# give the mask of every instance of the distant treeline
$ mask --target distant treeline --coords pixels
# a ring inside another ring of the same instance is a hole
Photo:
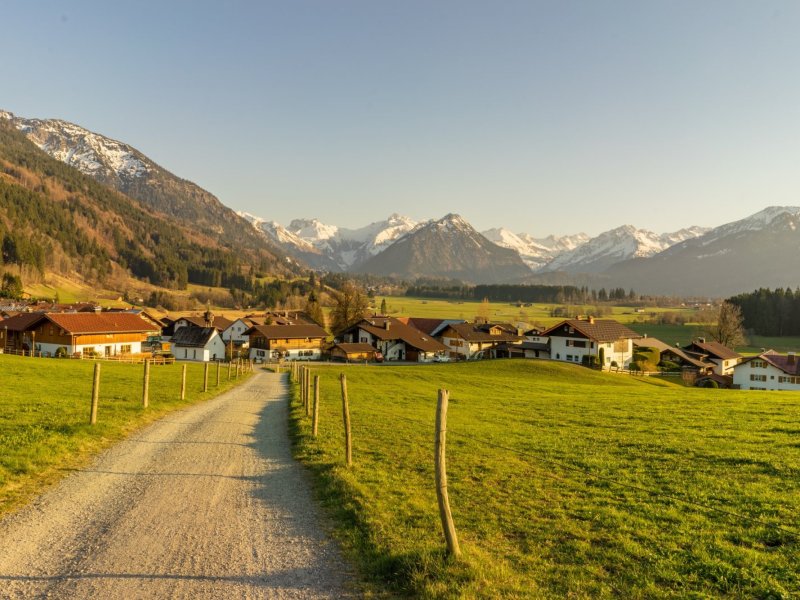
[[[744,328],[757,335],[770,336],[800,336],[800,289],[793,291],[789,288],[771,290],[767,288],[762,288],[751,293],[743,294],[732,297],[727,301],[741,308]]]
[[[450,298],[465,300],[481,300],[487,297],[490,301],[507,302],[528,302],[581,304],[591,302],[599,302],[625,300],[633,300],[638,298],[633,290],[627,292],[622,288],[591,290],[587,287],[568,286],[491,284],[472,286],[458,285],[442,286],[418,283],[408,287],[406,295],[416,297],[427,297]]]

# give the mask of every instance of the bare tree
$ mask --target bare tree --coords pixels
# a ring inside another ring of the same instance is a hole
[[[478,313],[476,318],[476,322],[481,323],[488,323],[490,319],[490,304],[488,298],[484,297],[478,308]]]
[[[352,282],[348,281],[344,285],[341,290],[335,293],[333,297],[334,303],[330,313],[330,320],[331,330],[335,335],[359,321],[368,314],[369,306],[369,301],[365,294]]]
[[[740,307],[726,301],[721,304],[717,313],[715,321],[707,326],[703,330],[705,333],[716,341],[725,346],[732,349],[745,343],[746,339],[744,333],[742,312]]]

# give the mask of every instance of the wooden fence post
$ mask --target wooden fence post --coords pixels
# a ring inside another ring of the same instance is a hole
[[[305,402],[306,416],[309,417],[311,416],[311,373],[310,368],[306,368],[306,395]]]
[[[318,431],[319,409],[320,387],[320,376],[315,374],[314,379],[314,398],[313,405],[312,428],[312,436],[316,438]]]
[[[230,381],[231,377],[231,373],[232,359],[228,363],[227,376],[227,380]]]
[[[149,406],[149,388],[150,366],[150,361],[145,358],[144,365],[143,390],[142,395],[142,404],[145,409]]]
[[[182,366],[181,384],[180,393],[180,397],[181,401],[185,400],[186,390],[186,383],[187,365],[184,363]]]
[[[204,366],[204,372],[203,391],[204,393],[208,391],[208,381],[209,363],[205,361]]]
[[[448,553],[453,556],[460,557],[460,548],[450,508],[447,487],[446,462],[446,437],[447,413],[449,394],[448,390],[440,389],[438,393],[438,398],[436,416],[435,459],[435,472],[436,488],[440,517],[446,540]]]
[[[350,418],[348,397],[346,376],[343,372],[340,376],[342,400],[343,417],[345,437],[346,463],[348,467],[352,466],[352,444]]]
[[[100,371],[101,367],[100,363],[96,361],[94,368],[93,384],[90,414],[90,424],[92,425],[96,424],[99,398]]]

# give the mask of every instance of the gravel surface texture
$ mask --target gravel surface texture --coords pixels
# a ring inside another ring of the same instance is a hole
[[[306,474],[292,458],[287,431],[287,377],[264,372],[213,400],[168,416],[102,454],[92,465],[73,474],[23,510],[0,521],[0,598],[96,598],[101,599],[188,598],[353,598],[347,584],[351,575],[335,544],[328,539],[311,495]]]

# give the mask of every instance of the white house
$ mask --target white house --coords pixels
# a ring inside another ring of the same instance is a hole
[[[225,345],[217,330],[213,327],[206,327],[184,326],[175,331],[171,341],[173,354],[177,360],[207,362],[225,359]]]
[[[599,365],[606,370],[612,367],[628,368],[633,355],[633,340],[642,336],[614,320],[589,317],[585,319],[576,318],[564,321],[541,333],[541,337],[548,337],[550,345],[550,359],[581,364],[590,357],[595,357]]]
[[[791,352],[784,356],[771,350],[756,356],[744,359],[733,367],[733,385],[743,390],[777,390],[800,391],[800,364],[795,353]]]
[[[384,316],[374,316],[363,320],[347,329],[337,336],[338,341],[348,343],[357,343],[368,344],[380,352],[385,360],[391,361],[433,362],[438,356],[444,355],[447,349],[444,345],[429,335],[410,325],[403,322],[397,318]]]
[[[499,349],[504,355],[509,352],[509,346],[520,344],[524,338],[512,331],[512,327],[507,325],[475,323],[455,323],[447,326],[438,336],[447,348],[451,357],[463,359],[496,358]]]
[[[226,346],[232,343],[235,348],[247,348],[249,343],[249,336],[244,333],[255,324],[243,318],[238,318],[232,322],[220,334]]]
[[[741,355],[721,344],[713,341],[706,341],[705,338],[696,338],[690,345],[683,348],[688,355],[714,364],[713,371],[716,375],[727,376],[732,375],[734,367],[744,358]]]

